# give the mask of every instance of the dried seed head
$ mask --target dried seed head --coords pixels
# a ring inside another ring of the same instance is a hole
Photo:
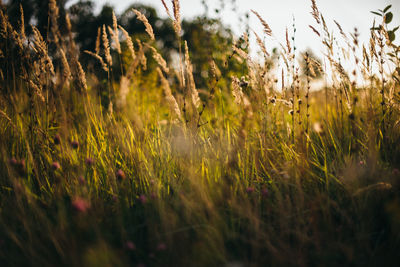
[[[129,34],[123,27],[119,25],[119,28],[122,32],[126,40],[127,45],[130,52],[133,60],[135,60],[136,56],[136,55],[132,39]]]
[[[180,9],[180,5],[179,0],[172,0],[174,16],[175,19],[173,23],[174,29],[177,35],[180,36],[181,30],[181,22]]]
[[[66,80],[69,80],[71,77],[71,73],[70,68],[68,62],[68,61],[64,52],[63,49],[60,48],[61,60],[63,68],[63,75]]]
[[[251,10],[251,12],[255,14],[260,21],[264,28],[264,33],[270,36],[272,36],[272,31],[268,24],[266,22],[259,14],[259,13],[254,10]]]
[[[96,54],[98,55],[100,53],[101,35],[101,27],[98,27],[98,31],[96,39],[95,50]]]
[[[112,60],[111,53],[110,49],[109,42],[107,34],[105,25],[103,25],[103,33],[102,38],[103,44],[105,51],[105,55],[107,64],[110,66],[112,66]]]
[[[243,99],[244,97],[242,89],[240,86],[240,81],[237,77],[233,77],[232,80],[232,93],[234,97],[235,102],[237,105],[241,105],[243,103]]]
[[[86,50],[83,52],[97,59],[102,66],[103,70],[108,73],[109,69],[107,65],[103,60],[103,58],[99,55],[89,51]]]
[[[26,39],[25,29],[24,20],[24,13],[23,8],[21,3],[20,5],[20,32],[21,38],[24,42]]]
[[[84,91],[87,91],[88,88],[87,87],[86,76],[81,64],[80,63],[79,61],[75,62],[77,63],[78,73],[78,81],[81,87]]]
[[[132,9],[133,11],[136,15],[139,21],[140,20],[145,25],[146,31],[150,37],[154,42],[155,38],[152,26],[150,24],[148,21],[148,19],[139,11],[135,9]]]
[[[263,41],[261,39],[254,30],[253,33],[255,34],[257,43],[262,51],[266,57],[269,57],[270,56],[266,49],[265,45]]]
[[[57,5],[56,0],[49,0],[49,16],[51,20],[51,31],[53,35],[54,41],[57,45],[59,41],[59,36],[58,23],[57,21],[59,17],[59,10]]]
[[[114,33],[113,37],[115,45],[116,48],[118,53],[121,54],[121,48],[119,39],[119,35],[118,28],[117,19],[113,10],[113,33]]]
[[[165,2],[165,0],[161,0],[164,7],[169,17],[172,19],[172,17],[169,9]]]
[[[155,48],[146,44],[147,47],[151,50],[152,50],[153,57],[156,62],[157,62],[160,67],[162,67],[163,71],[168,74],[169,73],[169,69],[166,62],[162,56],[158,52]]]
[[[161,68],[157,68],[157,71],[160,77],[161,82],[162,86],[163,87],[167,102],[171,110],[172,111],[173,111],[178,118],[181,118],[181,113],[177,102],[175,98],[172,94],[169,84],[167,80],[160,69]]]
[[[199,108],[201,104],[201,101],[197,90],[196,87],[193,75],[193,68],[190,60],[188,46],[187,47],[187,43],[185,40],[185,59],[186,71],[188,83],[189,88],[192,100],[193,103],[195,107]]]
[[[316,1],[315,0],[311,0],[312,4],[312,11],[311,13],[314,18],[319,25],[320,23],[320,13],[316,4]]]
[[[122,76],[120,82],[120,86],[119,95],[117,101],[117,107],[121,109],[121,108],[125,107],[126,103],[126,100],[128,93],[129,95],[130,81],[126,76]]]

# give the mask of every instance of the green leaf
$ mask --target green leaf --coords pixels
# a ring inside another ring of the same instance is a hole
[[[395,32],[399,29],[399,25],[398,27],[396,27],[391,31]]]
[[[383,13],[386,13],[392,6],[393,5],[388,5],[383,11]]]
[[[395,40],[395,33],[392,31],[388,31],[389,40],[392,42]]]
[[[390,12],[386,14],[385,17],[385,23],[388,24],[392,21],[393,17],[393,13],[391,12]]]
[[[381,16],[383,15],[379,13],[374,11],[370,11],[371,13],[379,16]]]

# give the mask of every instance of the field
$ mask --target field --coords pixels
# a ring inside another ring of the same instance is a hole
[[[315,1],[310,2],[315,37],[323,43],[325,53],[313,55],[296,51],[294,29],[286,32],[286,42],[273,52],[263,41],[275,34],[258,11],[250,13],[263,25],[264,32],[253,33],[260,53],[251,53],[248,33],[234,38],[229,49],[211,51],[203,66],[196,66],[190,48],[193,44],[184,39],[179,1],[165,7],[175,34],[174,44],[179,48],[171,60],[161,52],[153,26],[139,9],[132,11],[146,32],[139,37],[127,32],[113,13],[112,23],[99,28],[96,46],[90,51],[82,51],[74,41],[76,37],[67,14],[65,27],[59,27],[60,14],[55,0],[50,0],[47,37],[34,26],[24,25],[24,12],[21,6],[19,18],[8,18],[6,5],[0,5],[0,261],[2,266],[339,266],[398,266],[400,241],[400,49],[396,42],[390,6],[376,13],[377,18],[368,43],[359,43],[357,32],[346,34],[338,23],[336,30],[347,47],[338,47]],[[200,67],[205,70],[200,78],[194,74]],[[80,63],[83,56],[91,59],[93,63]]]

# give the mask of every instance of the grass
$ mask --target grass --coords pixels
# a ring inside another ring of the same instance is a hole
[[[107,44],[94,54],[105,58],[100,67],[86,73],[78,61],[79,54],[72,38],[57,38],[57,23],[52,23],[48,40],[43,40],[38,31],[32,37],[25,37],[24,30],[10,24],[4,9],[1,13],[1,23],[0,171],[0,258],[5,266],[259,266],[395,266],[399,261],[400,230],[399,49],[389,38],[387,20],[371,32],[370,47],[358,43],[357,34],[347,40],[354,59],[347,58],[352,69],[348,72],[342,66],[346,55],[336,56],[337,50],[322,16],[313,0],[314,29],[326,48],[325,58],[331,67],[325,69],[307,55],[303,60],[293,47],[294,40],[289,35],[274,63],[283,73],[281,77],[260,60],[249,56],[247,48],[236,45],[229,51],[214,51],[226,54],[227,64],[221,67],[210,62],[210,88],[200,91],[195,86],[189,52],[180,38],[180,2],[175,0],[172,18],[181,50],[177,64],[167,69],[152,37],[127,46],[120,54]],[[228,60],[246,62],[244,77],[219,77],[221,68],[229,69]],[[310,92],[310,85],[318,68],[324,77],[333,78],[332,85]],[[266,36],[273,34],[267,23],[255,12],[264,26]],[[152,30],[146,18],[135,12],[151,34]],[[125,78],[114,77],[113,69],[120,68]],[[51,5],[50,18],[57,16],[57,6]],[[275,57],[263,49],[266,63]],[[298,69],[299,62],[306,62],[304,75]],[[118,32],[118,25],[113,25],[108,32]],[[109,37],[104,27],[103,40]],[[363,86],[357,85],[361,77]]]

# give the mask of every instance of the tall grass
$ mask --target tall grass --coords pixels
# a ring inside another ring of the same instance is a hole
[[[179,1],[173,0],[173,17],[167,4],[162,1],[173,23],[179,48],[178,64],[169,66],[158,51],[152,27],[142,13],[132,10],[145,26],[150,39],[134,40],[119,24],[114,14],[113,25],[100,27],[95,52],[86,51],[101,64],[90,73],[79,62],[80,54],[69,25],[69,38],[62,38],[57,25],[58,13],[55,1],[50,1],[49,32],[46,41],[34,26],[32,36],[26,36],[22,17],[20,25],[11,25],[4,9],[0,11],[1,24],[0,173],[0,260],[6,266],[28,265],[59,266],[278,266],[397,265],[400,240],[400,160],[399,101],[400,77],[399,48],[391,40],[386,18],[372,31],[369,44],[360,44],[355,32],[350,40],[338,25],[352,56],[347,56],[333,41],[333,36],[316,4],[312,0],[312,14],[317,25],[310,25],[327,50],[322,56],[329,67],[320,66],[308,53],[303,58],[295,51],[295,30],[277,54],[270,55],[261,35],[255,35],[265,59],[251,58],[247,33],[228,51],[211,51],[225,54],[226,64],[219,66],[210,58],[210,89],[198,90],[194,77],[189,45],[182,40]],[[247,67],[242,77],[221,77],[221,69],[228,69],[231,61],[245,62]],[[333,83],[312,92],[311,87],[317,71]],[[259,13],[253,11],[264,27],[264,35],[271,37],[273,32]],[[298,61],[305,61],[305,73],[301,76]],[[152,56],[159,67],[149,65],[147,56]],[[280,75],[267,63],[275,60]],[[123,76],[115,78],[113,69],[119,69]],[[349,72],[345,70],[346,63],[355,69]],[[107,82],[97,79],[105,74]]]

